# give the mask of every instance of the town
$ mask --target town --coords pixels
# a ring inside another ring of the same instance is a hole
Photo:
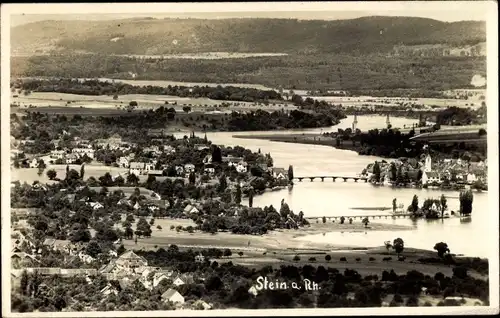
[[[10,86],[6,88],[10,143],[5,147],[7,188],[2,194],[11,203],[4,231],[7,247],[2,266],[10,285],[8,305],[12,313],[44,313],[119,312],[210,311],[239,309],[417,307],[473,307],[480,311],[498,303],[490,296],[492,244],[471,243],[471,237],[492,236],[492,215],[488,163],[496,165],[488,138],[498,135],[487,123],[488,106],[486,55],[486,21],[441,21],[413,11],[401,17],[367,15],[370,10],[342,20],[338,11],[286,12],[212,12],[184,13],[182,17],[166,12],[159,14],[90,15],[69,11],[61,16],[1,13],[13,24],[2,28],[2,37],[10,34]]]

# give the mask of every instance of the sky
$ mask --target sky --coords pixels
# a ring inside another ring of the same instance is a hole
[[[201,18],[210,19],[233,18],[286,18],[332,20],[349,19],[370,16],[407,16],[429,18],[447,22],[451,22],[467,20],[485,20],[489,8],[485,6],[489,1],[481,2],[454,1],[421,3],[415,2],[370,3],[366,2],[334,3],[319,3],[311,2],[307,3],[295,2],[288,3],[284,6],[285,2],[251,3],[227,3],[219,4],[215,3],[179,4],[143,4],[139,7],[135,4],[120,4],[117,10],[116,5],[106,4],[99,5],[91,4],[69,5],[39,4],[17,5],[10,16],[12,26],[43,20],[105,20],[122,19],[138,17],[169,18]],[[118,10],[124,13],[116,13]]]

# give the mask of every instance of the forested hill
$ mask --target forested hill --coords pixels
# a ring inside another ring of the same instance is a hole
[[[30,23],[12,28],[11,39],[13,52],[27,54],[47,52],[54,49],[113,54],[145,54],[150,55],[174,53],[209,52],[257,52],[280,53],[384,53],[390,51],[397,45],[445,44],[454,46],[471,45],[486,41],[486,22],[468,21],[448,23],[430,19],[406,17],[365,17],[356,19],[327,21],[319,20],[275,19],[226,19],[218,20],[196,19],[155,19],[149,18],[103,21],[45,21]]]

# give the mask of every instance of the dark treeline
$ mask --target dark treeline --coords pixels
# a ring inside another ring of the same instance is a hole
[[[153,86],[137,86],[121,83],[113,83],[105,81],[91,80],[63,79],[53,79],[51,80],[39,80],[19,81],[14,83],[14,87],[18,87],[26,91],[67,93],[69,94],[88,95],[116,95],[139,94],[169,95],[173,96],[199,98],[207,98],[221,100],[245,101],[249,102],[271,100],[282,100],[280,94],[273,90],[269,90],[265,91],[252,88],[248,88],[228,86],[223,87],[221,86],[216,87],[200,86],[189,87],[183,86],[170,86],[165,87]]]
[[[365,94],[369,93],[379,97],[377,90],[384,90],[383,96],[441,97],[437,91],[460,88],[471,88],[470,81],[475,74],[486,75],[486,59],[482,57],[454,57],[412,58],[390,57],[376,54],[359,56],[342,54],[292,54],[287,56],[259,57],[239,59],[206,60],[178,59],[143,59],[95,54],[97,55],[70,55],[50,56],[12,57],[12,76],[25,77],[61,77],[84,78],[107,77],[119,79],[132,79],[129,73],[137,73],[136,80],[166,80],[192,82],[223,83],[243,83],[260,84],[270,87],[282,87],[290,89],[323,90],[347,90]]]
[[[439,112],[436,116],[436,123],[442,125],[449,125],[458,126],[475,124],[482,123],[486,123],[486,119],[487,111],[486,104],[483,103],[479,109],[475,111],[468,109],[456,107],[450,107]]]
[[[389,296],[390,307],[418,306],[422,288],[426,288],[430,296],[442,298],[461,295],[478,299],[485,305],[489,304],[488,282],[474,277],[468,273],[468,266],[453,266],[453,275],[447,276],[440,272],[432,276],[413,270],[399,276],[394,270],[385,270],[379,275],[363,276],[355,270],[348,269],[341,271],[332,267],[292,264],[275,267],[268,265],[257,269],[235,264],[229,262],[220,264],[216,261],[193,262],[194,251],[181,251],[176,245],[171,245],[167,249],[161,248],[154,252],[135,251],[156,266],[167,266],[182,272],[191,271],[196,274],[191,282],[178,287],[179,291],[185,298],[189,302],[201,299],[214,304],[214,309],[237,308],[257,309],[272,308],[337,308],[382,307],[385,298]],[[117,294],[105,296],[98,292],[109,283],[102,275],[92,277],[94,283],[88,284],[83,277],[44,277],[38,273],[32,274],[23,273],[23,284],[17,287],[12,299],[13,312],[52,311],[84,311],[84,304],[90,304],[94,310],[103,311],[116,310],[120,311],[135,310],[162,310],[175,309],[169,304],[161,300],[161,296],[169,287],[171,283],[167,278],[150,291],[137,281],[129,285],[116,284]],[[310,291],[305,288],[290,288],[283,290],[261,290],[256,297],[249,294],[248,290],[259,277],[266,277],[273,282],[277,279],[289,286],[293,283],[301,282],[306,279],[316,282],[319,287],[318,291]],[[232,254],[230,250],[209,249],[198,252],[209,257],[219,257]],[[461,306],[460,300],[440,300],[437,306]],[[425,306],[432,306],[430,302],[426,302]],[[197,279],[203,274],[204,280]]]
[[[330,114],[334,111],[327,113],[318,113],[312,114],[296,110],[292,110],[289,114],[277,111],[271,113],[261,110],[256,110],[258,111],[247,113],[239,113],[233,112],[227,126],[228,130],[233,131],[252,131],[278,129],[312,128],[323,127],[328,127],[339,123],[341,119],[347,117],[340,111],[335,111],[334,115]]]

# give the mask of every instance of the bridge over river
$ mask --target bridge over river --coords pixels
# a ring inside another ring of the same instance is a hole
[[[410,218],[412,214],[410,213],[399,213],[397,214],[383,214],[361,215],[355,215],[333,216],[326,216],[324,217],[325,219],[330,221],[339,219],[339,220],[343,217],[347,220],[351,219],[352,218],[354,220],[359,219],[361,220],[366,217],[366,218],[370,219],[370,218],[374,219],[378,218],[379,219],[386,218],[384,219],[391,218],[395,219],[402,218]],[[323,217],[308,217],[304,217],[304,219],[314,221],[312,220],[317,220],[322,221]]]
[[[322,183],[325,179],[332,179],[334,183],[335,181],[336,183],[336,179],[343,179],[345,183],[349,180],[353,180],[358,183],[358,180],[362,180],[366,183],[369,179],[365,177],[355,176],[356,177],[350,176],[307,176],[301,177],[303,176],[300,177],[294,177],[293,180],[297,180],[301,183],[303,179],[308,179],[312,182],[317,179],[321,179]]]

